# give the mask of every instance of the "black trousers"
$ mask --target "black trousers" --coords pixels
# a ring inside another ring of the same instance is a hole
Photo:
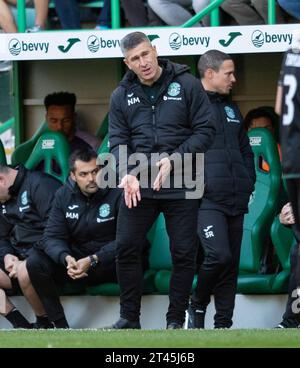
[[[297,243],[292,250],[290,258],[291,268],[291,273],[289,281],[288,294],[288,298],[285,312],[283,316],[283,320],[284,324],[288,327],[297,327],[300,323],[300,303],[299,298],[296,291],[299,286],[300,288],[300,179],[286,179],[286,183],[288,194],[288,196],[292,206],[295,219],[295,223],[292,227]]]
[[[217,210],[200,210],[198,218],[198,234],[204,254],[204,260],[199,269],[197,287],[192,297],[191,306],[197,309],[205,310],[210,301],[211,295],[214,294],[216,311],[215,318],[215,328],[227,328],[231,327],[235,300],[242,236],[244,215],[233,216],[229,216]]]
[[[288,292],[288,298],[285,312],[283,316],[283,323],[288,327],[298,327],[300,324],[300,302],[299,298],[296,293],[297,285],[295,272],[297,264],[298,258],[298,243],[293,248],[291,252],[290,258],[291,268],[291,273],[289,281]]]
[[[67,270],[65,266],[56,263],[41,250],[35,250],[27,259],[27,268],[30,279],[33,286],[40,298],[50,321],[57,321],[65,316],[62,304],[60,302],[60,298],[57,285],[58,286],[68,283],[91,285],[108,282],[116,282],[117,278],[116,276],[115,263],[111,264],[106,268],[98,264],[95,268],[88,272],[88,277],[77,280],[72,280],[67,274]]]
[[[185,311],[188,305],[188,301],[195,269],[195,261],[197,249],[197,215],[199,204],[199,200],[184,199],[180,200],[154,199],[143,198],[135,208],[128,209],[123,199],[120,206],[117,229],[117,273],[121,291],[120,299],[121,317],[130,320],[139,320],[142,289],[142,283],[143,279],[141,262],[142,252],[141,245],[146,237],[147,233],[158,216],[161,211],[165,215],[166,226],[170,241],[170,249],[172,257],[173,266],[170,284],[169,298],[170,300],[167,316],[167,323],[171,322],[183,323],[185,318]]]

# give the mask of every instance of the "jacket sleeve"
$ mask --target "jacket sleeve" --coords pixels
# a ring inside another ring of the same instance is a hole
[[[113,242],[110,242],[101,247],[100,250],[95,253],[99,259],[100,260],[100,264],[104,266],[104,267],[108,267],[110,265],[115,261],[116,255],[116,250],[117,246],[116,245],[116,241],[111,241]]]
[[[213,142],[216,132],[215,123],[212,115],[210,102],[204,89],[200,81],[193,77],[185,83],[192,83],[191,89],[186,90],[188,103],[186,107],[188,110],[189,121],[192,128],[192,135],[178,146],[174,151],[181,154],[186,153],[203,153],[207,151]]]
[[[55,194],[57,190],[61,185],[59,181],[49,176],[43,176],[41,178],[32,194],[35,207],[39,214],[41,218],[47,221],[49,214],[54,198]]]
[[[248,136],[243,125],[242,124],[240,131],[239,137],[240,147],[240,151],[242,156],[249,175],[253,182],[253,186],[254,186],[256,179],[255,167],[254,162],[254,155],[253,153],[250,145]]]
[[[51,209],[45,230],[43,239],[42,244],[43,249],[48,256],[55,262],[65,265],[65,257],[71,253],[68,243],[70,236],[68,230],[64,213],[62,206],[63,200],[61,191],[56,193],[53,205]]]
[[[3,261],[6,254],[14,254],[14,250],[11,244],[10,239],[10,234],[13,228],[13,224],[12,226],[3,215],[0,215],[0,260]]]
[[[120,179],[121,179],[135,167],[133,166],[127,166],[128,158],[132,153],[131,144],[131,134],[130,130],[123,113],[119,101],[122,99],[120,95],[121,93],[118,88],[112,95],[111,97],[109,113],[109,141],[110,151],[114,156],[116,160],[117,169]],[[122,156],[123,160],[120,160],[120,146],[126,147],[127,151],[127,156]]]

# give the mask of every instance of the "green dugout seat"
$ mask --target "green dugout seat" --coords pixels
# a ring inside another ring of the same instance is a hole
[[[170,246],[169,237],[167,233],[164,215],[160,214],[152,229],[149,234],[149,239],[151,243],[150,254],[149,258],[150,270],[155,272],[155,277],[154,281],[155,287],[158,293],[163,294],[168,294],[171,276],[172,266],[172,260],[170,250]],[[195,275],[193,282],[192,290],[196,285],[197,278]]]
[[[0,139],[0,164],[6,165],[7,163],[5,151],[2,141]]]
[[[64,183],[69,173],[69,169],[68,160],[70,153],[70,149],[69,144],[67,140],[63,134],[58,132],[46,132],[41,135],[33,149],[30,155],[25,164],[28,169],[33,169],[37,167],[43,162],[45,172],[53,176],[59,180]],[[60,169],[60,173],[58,173],[54,170],[54,166],[55,167]]]
[[[97,285],[93,286],[90,286],[86,288],[86,293],[90,295],[116,296],[120,295],[120,288],[118,283],[104,283],[102,284]],[[154,286],[154,278],[155,272],[151,270],[146,270],[144,274],[143,281],[143,294],[149,294],[154,292],[155,291]]]
[[[272,293],[278,293],[287,292],[290,273],[290,252],[293,247],[297,242],[294,236],[292,229],[281,224],[279,220],[279,216],[276,216],[273,222],[271,229],[271,237],[279,262],[280,267],[278,272],[274,276],[272,286]]]
[[[69,282],[71,283],[67,283],[58,287],[58,292],[60,296],[83,295],[86,294],[86,289],[84,285],[80,283],[75,283]]]
[[[107,135],[108,133],[108,126],[109,118],[108,113],[107,113],[104,118],[102,122],[96,132],[96,137],[103,140]]]
[[[17,146],[12,155],[12,166],[15,166],[19,164],[25,164],[29,157],[33,149],[39,138],[44,132],[48,131],[47,128],[47,124],[44,120],[35,133],[30,139],[23,143]]]
[[[105,154],[109,152],[109,138],[107,133],[105,137],[104,137],[102,142],[100,146],[97,151],[98,155],[104,155],[105,158]]]
[[[264,250],[269,238],[271,226],[275,215],[277,200],[280,191],[281,179],[281,168],[277,146],[272,134],[267,129],[261,128],[257,128],[249,131],[249,137],[254,156],[256,175],[256,182],[254,191],[250,198],[248,207],[249,211],[245,217],[239,269],[238,288],[238,293],[273,293],[272,289],[275,275],[263,274],[259,274],[260,264]],[[262,159],[268,162],[270,169],[268,172],[262,169]]]
[[[86,288],[86,293],[90,295],[116,296],[120,295],[120,288],[118,283],[104,283],[99,285],[91,286]],[[155,273],[151,270],[146,270],[144,274],[143,281],[143,294],[150,294],[154,292],[155,291],[154,286],[154,275]]]
[[[19,145],[14,151],[12,155],[12,166],[15,166],[19,164],[25,164],[31,153],[36,143],[39,138],[43,133],[48,131],[47,125],[46,121],[43,121],[35,133],[30,139]],[[99,153],[109,152],[108,143],[108,113],[104,118],[100,125],[96,133],[97,137],[103,140],[98,152]]]

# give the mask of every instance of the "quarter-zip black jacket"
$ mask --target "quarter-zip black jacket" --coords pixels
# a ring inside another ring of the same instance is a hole
[[[219,209],[229,215],[234,216],[248,212],[248,205],[249,197],[253,190],[256,177],[252,151],[247,134],[243,126],[243,119],[237,106],[228,97],[212,92],[208,92],[212,107],[217,130],[215,139],[213,144],[205,155],[205,189],[203,198],[201,204],[201,209]]]
[[[119,145],[127,145],[127,156],[133,153],[145,153],[149,159],[151,153],[164,153],[171,154],[176,152],[182,155],[186,153],[205,153],[213,141],[215,133],[215,125],[212,120],[209,100],[200,82],[188,72],[189,68],[187,66],[173,63],[167,60],[162,59],[158,62],[164,69],[165,77],[155,102],[151,103],[143,90],[142,86],[137,77],[132,71],[128,71],[112,95],[110,104],[109,121],[109,134],[110,150],[115,156],[118,164],[120,164],[119,152]],[[142,191],[142,196],[150,198],[184,198],[184,190],[173,188],[169,189],[163,188],[158,193],[150,189]],[[121,178],[135,166],[129,166],[127,171],[120,165],[119,173]]]
[[[66,183],[57,191],[44,234],[42,245],[45,252],[49,256],[57,263],[61,263],[65,265],[65,256],[71,255],[78,259],[89,255],[96,254],[100,259],[102,263],[109,263],[114,260],[115,252],[115,246],[110,246],[116,237],[116,223],[120,197],[122,192],[118,189],[100,189],[94,194],[88,197],[83,194],[75,182],[70,177]]]
[[[9,193],[11,197],[8,201],[1,205],[0,218],[0,258],[2,261],[6,254],[14,254],[18,256],[22,255],[26,256],[29,249],[33,246],[37,246],[37,243],[41,240],[51,206],[56,190],[61,186],[60,182],[51,176],[41,172],[28,170],[22,166],[17,167],[18,172],[14,183],[9,189]]]

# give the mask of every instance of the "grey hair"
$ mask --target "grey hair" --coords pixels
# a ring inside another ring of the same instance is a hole
[[[143,42],[145,42],[149,43],[150,46],[151,44],[151,43],[148,37],[142,32],[136,31],[137,32],[132,32],[128,34],[121,40],[120,46],[124,57],[126,57],[126,53],[130,50],[134,48]]]
[[[198,69],[200,76],[200,78],[203,78],[206,70],[210,68],[217,72],[218,72],[220,67],[223,63],[224,61],[228,60],[232,60],[232,58],[227,54],[218,50],[209,50],[201,56],[198,62]]]

